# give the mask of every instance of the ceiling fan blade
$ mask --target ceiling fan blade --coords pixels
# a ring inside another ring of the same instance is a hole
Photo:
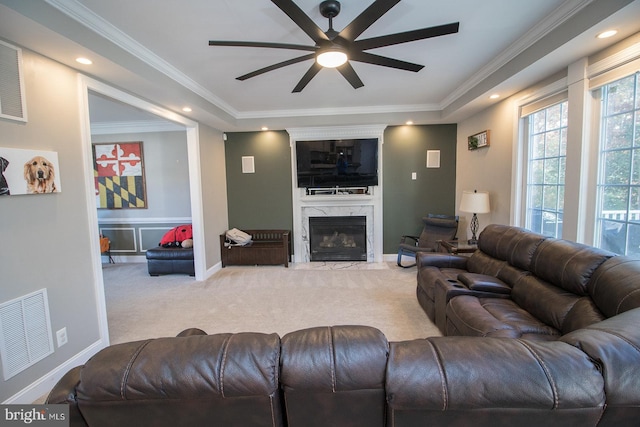
[[[309,46],[293,44],[262,42],[240,41],[217,41],[213,40],[209,42],[209,46],[216,46],[239,47],[254,47],[265,48],[288,49],[292,50],[315,51],[318,49],[316,46]]]
[[[329,39],[319,26],[307,15],[291,0],[272,0],[272,2],[293,20],[314,42],[319,43],[322,41],[329,41]]]
[[[358,49],[365,50],[387,46],[425,39],[435,37],[456,33],[459,31],[459,22],[438,26],[430,27],[422,29],[393,34],[356,41],[354,42],[354,46]]]
[[[314,76],[315,77],[322,68],[323,67],[316,62],[313,63],[313,64],[298,83],[293,90],[292,93],[298,93],[302,91],[311,80]]]
[[[238,77],[235,79],[242,81],[265,73],[271,71],[290,65],[305,61],[306,60],[315,58],[315,54],[302,55],[303,56],[285,61],[266,67],[260,69],[244,75]]]
[[[422,65],[399,60],[365,52],[353,52],[348,55],[350,60],[398,69],[416,72],[420,71],[424,66]]]
[[[359,77],[349,62],[347,62],[341,66],[337,67],[337,69],[345,78],[352,86],[355,89],[357,89],[364,86],[364,84]]]
[[[353,41],[360,35],[370,26],[400,1],[401,0],[377,0],[372,4],[358,16],[339,33],[339,36],[348,41]]]

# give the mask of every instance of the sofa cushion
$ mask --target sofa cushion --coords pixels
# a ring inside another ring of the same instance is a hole
[[[527,276],[520,280],[512,289],[511,296],[514,302],[538,319],[548,325],[558,330],[562,330],[565,319],[567,315],[580,298],[580,297],[561,288],[555,286],[535,276]]]
[[[491,224],[486,227],[481,233],[479,238],[478,245],[479,249],[494,258],[506,261],[513,266],[525,270],[529,269],[532,257],[539,244],[546,239],[546,237],[522,228],[503,225]]]
[[[602,377],[593,361],[578,349],[561,342],[541,343],[495,338],[441,337],[391,343],[387,373],[387,398],[392,426],[455,426],[482,425],[524,426],[569,425],[573,426],[596,425],[600,418],[606,399]]]
[[[498,276],[499,272],[507,265],[507,261],[494,258],[487,254],[481,251],[475,251],[469,258],[467,262],[467,269],[469,272],[494,276]]]
[[[634,308],[640,307],[640,289],[638,286],[638,279],[640,276],[640,260],[623,256],[618,256],[607,260],[595,273],[588,285],[589,294],[601,312],[607,317],[611,317]]]
[[[367,427],[384,426],[385,400],[384,382],[388,350],[387,338],[377,329],[365,326],[336,326],[310,328],[289,333],[282,337],[281,383],[286,409],[288,426],[308,426],[347,425]]]
[[[549,238],[540,244],[532,259],[531,272],[542,279],[577,295],[582,296],[588,295],[587,286],[592,275],[600,265],[615,254],[600,249],[569,241]]]
[[[640,405],[640,376],[638,372],[640,361],[640,308],[636,308],[587,327],[573,332],[563,336],[560,340],[576,346],[599,364],[604,380],[607,404],[603,419],[599,425],[615,426],[624,425],[637,425],[638,409]]]
[[[592,324],[597,323],[605,319],[604,315],[602,313],[593,302],[590,297],[581,297],[574,305],[567,315],[562,326],[562,333],[565,334],[588,326]]]
[[[450,300],[447,310],[447,321],[452,323],[455,328],[464,335],[477,336],[494,336],[516,338],[526,336],[536,340],[556,339],[559,335],[558,330],[545,324],[520,307],[511,300],[500,298],[478,298],[471,296],[458,296]]]
[[[277,334],[239,333],[235,334],[197,335],[185,337],[163,338],[113,345],[100,351],[83,366],[77,391],[78,407],[88,425],[107,425],[104,420],[108,420],[110,425],[162,426],[191,425],[207,425],[213,419],[225,426],[273,426],[282,422],[278,379],[280,354],[280,338]]]

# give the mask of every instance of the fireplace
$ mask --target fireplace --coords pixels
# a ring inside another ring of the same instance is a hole
[[[324,217],[309,217],[310,261],[367,261],[366,216],[326,216]]]

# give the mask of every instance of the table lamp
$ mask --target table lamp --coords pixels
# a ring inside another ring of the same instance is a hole
[[[489,193],[485,191],[479,191],[475,190],[473,191],[463,191],[462,197],[459,209],[461,212],[474,213],[470,223],[470,227],[472,234],[472,238],[467,242],[470,244],[477,244],[477,239],[476,235],[479,225],[477,214],[490,213],[490,208]]]

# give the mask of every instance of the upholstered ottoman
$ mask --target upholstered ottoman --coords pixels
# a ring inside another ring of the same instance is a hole
[[[187,248],[173,247],[169,248],[161,247],[147,249],[146,255],[148,266],[148,271],[151,276],[157,276],[165,274],[187,274],[191,276],[195,276],[193,248]]]

